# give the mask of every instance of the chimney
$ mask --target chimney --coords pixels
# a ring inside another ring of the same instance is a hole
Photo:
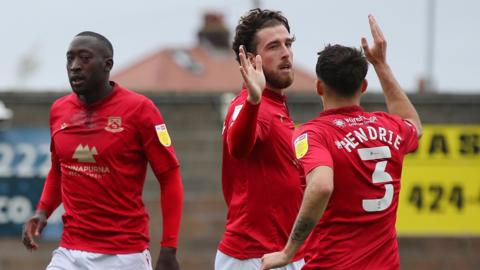
[[[230,34],[229,30],[225,26],[223,18],[223,14],[218,13],[214,12],[207,12],[204,16],[203,21],[203,25],[198,32],[198,39],[201,46],[212,47],[219,50],[230,50]]]

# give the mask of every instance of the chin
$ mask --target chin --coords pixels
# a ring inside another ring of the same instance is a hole
[[[84,87],[77,87],[71,86],[73,92],[78,95],[81,95],[85,94],[86,91]]]
[[[273,80],[269,80],[268,83],[272,86],[278,89],[283,89],[287,88],[292,85],[293,81],[293,76],[288,76],[281,78],[277,78]]]

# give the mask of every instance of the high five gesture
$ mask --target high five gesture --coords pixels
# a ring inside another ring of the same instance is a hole
[[[256,55],[253,60],[253,56],[247,58],[247,53],[245,52],[245,48],[242,44],[239,49],[240,50],[239,54],[240,64],[240,71],[246,85],[249,94],[247,98],[248,101],[253,104],[257,104],[260,102],[262,94],[266,84],[266,81],[262,66],[262,60],[260,55]]]

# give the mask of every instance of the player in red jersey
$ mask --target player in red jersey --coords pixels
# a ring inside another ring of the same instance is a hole
[[[226,229],[219,246],[215,262],[215,270],[233,269],[240,270],[259,269],[260,259],[263,254],[277,250],[285,245],[300,205],[303,190],[299,164],[296,162],[291,143],[294,126],[286,106],[285,90],[293,82],[292,47],[294,39],[290,34],[289,21],[279,12],[266,10],[254,9],[240,20],[233,43],[233,49],[237,53],[241,71],[245,84],[241,92],[231,103],[224,122],[222,180],[224,197],[228,207]],[[292,263],[283,269],[296,270],[304,264],[301,251],[294,258]]]
[[[324,109],[320,116],[301,126],[295,133],[293,139],[296,154],[307,176],[307,186],[300,211],[288,242],[282,251],[265,255],[262,259],[262,269],[270,269],[288,263],[313,229],[312,233],[306,243],[306,263],[303,269],[369,269],[382,270],[399,269],[399,257],[395,226],[403,158],[408,153],[416,149],[421,131],[421,122],[415,109],[395,79],[386,61],[386,41],[373,16],[369,16],[369,22],[374,41],[373,47],[369,47],[366,39],[362,37],[362,46],[365,52],[365,57],[360,50],[339,45],[327,46],[319,55],[316,69],[317,77],[317,92],[322,98]],[[367,58],[372,63],[381,83],[389,113],[379,112],[365,112],[359,105],[362,92],[366,91],[367,83],[365,78],[368,68]]]
[[[62,203],[66,211],[63,216],[64,228],[59,248],[54,251],[52,259],[47,269],[152,269],[149,247],[148,215],[142,201],[142,194],[148,162],[161,186],[161,204],[163,219],[163,234],[160,253],[156,269],[173,270],[179,269],[176,257],[177,240],[180,222],[183,197],[183,190],[178,162],[163,119],[157,107],[146,97],[130,91],[109,80],[109,74],[113,64],[113,49],[111,43],[102,35],[92,32],[82,32],[74,37],[67,52],[67,71],[73,93],[59,99],[52,105],[50,118],[52,167],[49,173],[35,214],[24,226],[23,243],[30,251],[39,248],[33,237],[39,236],[50,214]]]

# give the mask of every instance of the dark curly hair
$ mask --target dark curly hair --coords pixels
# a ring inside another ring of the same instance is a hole
[[[246,52],[256,53],[257,40],[256,39],[256,33],[260,30],[264,28],[271,27],[279,25],[284,25],[290,34],[290,29],[288,21],[282,14],[280,11],[263,10],[258,8],[250,10],[246,15],[241,17],[237,26],[235,30],[235,34],[233,42],[232,47],[236,55],[236,59],[239,63],[239,46],[244,44]]]
[[[359,89],[366,76],[368,69],[368,62],[361,49],[357,49],[353,47],[348,47],[340,45],[332,45],[328,44],[323,50],[318,53],[318,58],[316,66],[316,74],[318,79],[322,81],[340,96],[347,97],[352,97]]]

